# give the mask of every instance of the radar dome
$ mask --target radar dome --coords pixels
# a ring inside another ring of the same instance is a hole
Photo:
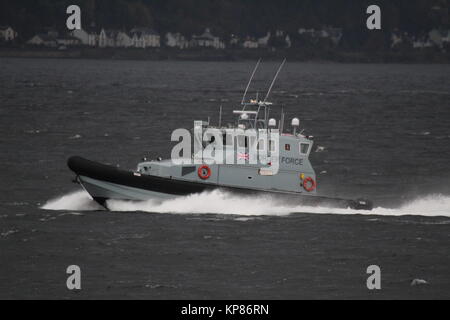
[[[268,123],[269,127],[275,127],[276,125],[276,120],[273,118],[271,118]]]

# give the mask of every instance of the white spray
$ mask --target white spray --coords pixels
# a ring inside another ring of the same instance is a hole
[[[269,197],[262,196],[244,197],[218,190],[207,192],[167,200],[131,201],[110,200],[106,203],[111,211],[130,212],[138,211],[160,213],[189,214],[227,214],[249,216],[282,216],[297,213],[338,214],[352,214],[398,216],[408,215],[427,216],[443,216],[450,217],[450,197],[441,195],[431,195],[409,202],[398,208],[393,209],[380,207],[375,208],[371,211],[346,209],[317,206],[306,206],[285,204]],[[49,201],[41,208],[47,210],[62,210],[90,211],[102,209],[99,205],[93,201],[85,191],[78,191]]]

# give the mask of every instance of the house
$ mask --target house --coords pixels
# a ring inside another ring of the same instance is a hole
[[[209,28],[206,28],[203,34],[199,35],[194,35],[191,40],[192,46],[197,47],[208,47],[216,49],[224,49],[225,47],[225,43],[221,41],[219,37],[212,35],[212,34]]]
[[[329,26],[326,26],[318,30],[311,28],[310,29],[304,28],[298,28],[298,34],[304,38],[306,38],[315,43],[321,40],[329,40],[333,45],[338,46],[343,36],[342,28],[338,28]]]
[[[431,42],[432,43],[436,46],[440,48],[443,48],[444,44],[447,43],[448,43],[449,32],[447,31],[436,29],[434,29],[430,31],[428,35]]]
[[[258,46],[261,47],[268,47],[270,39],[271,39],[271,32],[269,31],[264,37],[258,38]]]
[[[242,44],[242,47],[246,49],[257,49],[259,47],[258,40],[252,37],[248,36],[247,36]]]
[[[123,31],[119,31],[117,34],[116,39],[116,47],[122,47],[127,48],[132,46],[133,45],[132,38],[127,32]]]
[[[28,43],[26,44],[38,46],[53,47],[60,47],[77,46],[81,44],[81,40],[75,37],[70,34],[63,35],[59,35],[56,31],[50,31],[46,33],[40,33],[36,35],[26,42]]]
[[[57,37],[56,36],[56,41],[57,45],[62,46],[68,47],[71,46],[77,46],[81,44],[81,43],[80,39],[77,38],[70,35],[61,35]]]
[[[165,36],[166,40],[165,45],[166,43],[166,46],[174,48],[175,47],[180,49],[184,49],[188,48],[189,44],[189,42],[182,34],[178,33],[174,33],[168,32]]]
[[[4,41],[6,42],[13,41],[16,37],[17,39],[18,34],[11,26],[0,26],[0,41]]]
[[[275,35],[271,41],[271,46],[275,47],[279,47],[282,48],[282,47],[286,48],[290,48],[292,44],[290,37],[284,31],[280,30],[276,30]]]
[[[138,48],[148,48],[146,47],[158,48],[161,46],[160,41],[160,35],[154,30],[150,28],[135,28],[130,31],[130,35],[132,40],[132,46]]]
[[[144,48],[144,41],[142,37],[136,32],[134,33],[132,33],[132,47],[139,48]]]
[[[418,38],[413,40],[412,44],[414,49],[418,49],[427,48],[433,47],[433,44],[427,37],[423,36],[422,37],[418,37]]]
[[[41,33],[34,36],[29,40],[28,39],[27,44],[37,46],[53,47],[57,47],[58,44],[55,36],[47,34],[48,33]]]
[[[308,35],[313,36],[315,33],[315,29],[313,29],[299,28],[298,31],[299,34],[302,35]]]
[[[133,46],[132,38],[127,32],[102,28],[98,35],[93,31],[89,35],[89,45],[93,46],[97,46],[101,48],[122,47],[126,48]]]
[[[82,45],[91,46],[98,46],[99,38],[99,32],[94,28],[96,27],[91,27],[86,30],[82,29],[77,29],[71,32],[70,35],[80,40],[80,44]]]
[[[89,30],[88,33],[88,45],[94,47],[99,46],[99,32],[97,32],[94,30]]]
[[[99,36],[97,34],[93,34],[89,33],[88,44],[90,46],[94,47],[99,45]]]
[[[98,36],[98,46],[101,48],[111,47],[115,47],[116,45],[116,39],[118,32],[115,30],[111,30],[102,28]]]
[[[85,28],[85,32],[87,35],[87,45],[93,47],[99,46],[99,37],[101,30],[102,29],[97,28],[95,23],[91,23],[91,24],[86,30]]]
[[[450,42],[450,31],[449,29],[446,33],[446,35],[442,38],[442,42],[446,44],[449,44]]]
[[[286,48],[290,48],[292,45],[292,43],[289,35],[287,33],[285,37]]]
[[[413,47],[414,49],[414,43],[415,39],[406,32],[401,32],[397,30],[393,30],[395,31],[391,34],[391,48],[393,48],[401,46],[405,48],[409,48]]]
[[[72,36],[80,40],[81,44],[84,45],[89,45],[89,33],[83,29],[76,29],[70,33],[71,35]]]

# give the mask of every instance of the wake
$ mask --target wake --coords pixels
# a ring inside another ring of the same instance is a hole
[[[158,213],[189,214],[222,214],[252,216],[284,216],[296,213],[335,214],[352,215],[356,214],[367,215],[400,216],[408,215],[432,217],[442,216],[450,217],[450,197],[441,195],[431,195],[408,202],[398,208],[389,208],[377,207],[371,211],[324,207],[320,206],[307,206],[286,204],[268,196],[244,197],[218,190],[206,192],[168,200],[131,201],[111,200],[107,202],[109,210],[117,212],[132,212],[136,211]],[[49,210],[86,211],[103,210],[83,189],[46,202],[40,209]]]

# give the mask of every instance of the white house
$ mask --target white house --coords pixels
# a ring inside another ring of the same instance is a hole
[[[80,39],[77,38],[70,35],[61,35],[63,36],[58,36],[56,39],[57,44],[61,46],[67,46],[65,47],[72,46],[77,46],[81,44],[81,43]]]
[[[312,36],[315,32],[315,30],[311,28],[312,29],[300,28],[299,27],[298,32],[301,35],[305,34],[310,35]]]
[[[436,46],[440,48],[444,48],[444,44],[448,44],[450,40],[450,30],[444,30],[434,29],[429,32],[428,37],[429,35],[429,40]]]
[[[115,47],[116,45],[116,40],[117,34],[118,32],[114,30],[106,30],[102,28],[99,34],[98,39],[98,46],[101,48],[111,47]]]
[[[74,37],[80,40],[81,44],[85,45],[89,45],[89,33],[83,29],[77,29],[73,31],[72,30],[71,35]]]
[[[286,48],[290,48],[292,44],[291,40],[289,35],[282,30],[276,30],[275,35],[276,43],[277,41],[278,45],[284,44],[285,49]]]
[[[433,43],[431,43],[431,41],[425,37],[421,37],[413,41],[413,48],[417,49],[428,48],[433,47]]]
[[[40,46],[51,47],[66,46],[64,47],[73,46],[77,46],[81,44],[81,40],[69,34],[64,35],[60,35],[56,32],[52,31],[47,32],[49,33],[41,33],[36,35],[26,42],[28,43],[26,44]]]
[[[144,48],[143,38],[139,34],[135,32],[136,33],[132,33],[132,47],[139,48]]]
[[[132,39],[129,34],[123,31],[119,31],[117,34],[116,41],[116,46],[118,47],[122,47],[127,48],[132,46],[133,44]]]
[[[442,42],[444,43],[448,43],[446,44],[450,43],[450,31],[449,29],[446,33],[446,35],[442,38]]]
[[[14,31],[12,27],[8,26],[0,26],[0,41],[4,41],[6,42],[13,41],[18,35],[19,34],[15,31]]]
[[[203,34],[199,35],[194,35],[191,42],[192,42],[192,46],[201,47],[208,47],[218,49],[222,49],[226,48],[224,42],[220,41],[220,38],[215,36],[211,33],[209,28],[206,28]]]
[[[325,27],[319,30],[316,30],[312,28],[309,29],[305,28],[298,28],[298,34],[302,35],[300,36],[305,36],[315,40],[318,40],[319,38],[332,40],[331,41],[332,43],[337,46],[340,42],[342,38],[343,34],[342,28],[330,27]]]
[[[99,46],[99,37],[101,30],[96,27],[95,23],[91,23],[91,24],[88,28],[84,30],[86,32],[87,36],[87,45],[93,47]]]
[[[99,35],[95,33],[89,33],[88,36],[88,45],[94,47],[99,45]]]
[[[160,41],[160,36],[157,32],[150,28],[135,28],[130,31],[130,33],[133,47],[141,48],[145,48],[149,47],[158,48],[161,46]]]
[[[429,38],[431,42],[435,45],[439,47],[442,47],[442,35],[441,31],[437,29],[434,29],[429,32]]]
[[[188,48],[189,44],[188,40],[181,34],[179,33],[170,33],[170,32],[165,35],[166,39],[166,46],[174,48],[172,47],[175,47],[181,49],[183,49]]]
[[[259,46],[258,40],[255,39],[255,38],[248,36],[247,36],[242,44],[242,47],[248,49],[257,49]]]
[[[54,36],[43,33],[36,35],[26,42],[30,45],[41,46],[52,47],[56,47],[58,44],[55,37]]]
[[[99,36],[100,32],[94,27],[91,27],[86,30],[82,29],[78,29],[71,32],[70,35],[80,40],[80,43],[83,45],[90,46],[94,47],[99,45]]]
[[[261,47],[268,47],[269,42],[271,37],[271,33],[269,30],[265,36],[258,39],[258,46]]]

